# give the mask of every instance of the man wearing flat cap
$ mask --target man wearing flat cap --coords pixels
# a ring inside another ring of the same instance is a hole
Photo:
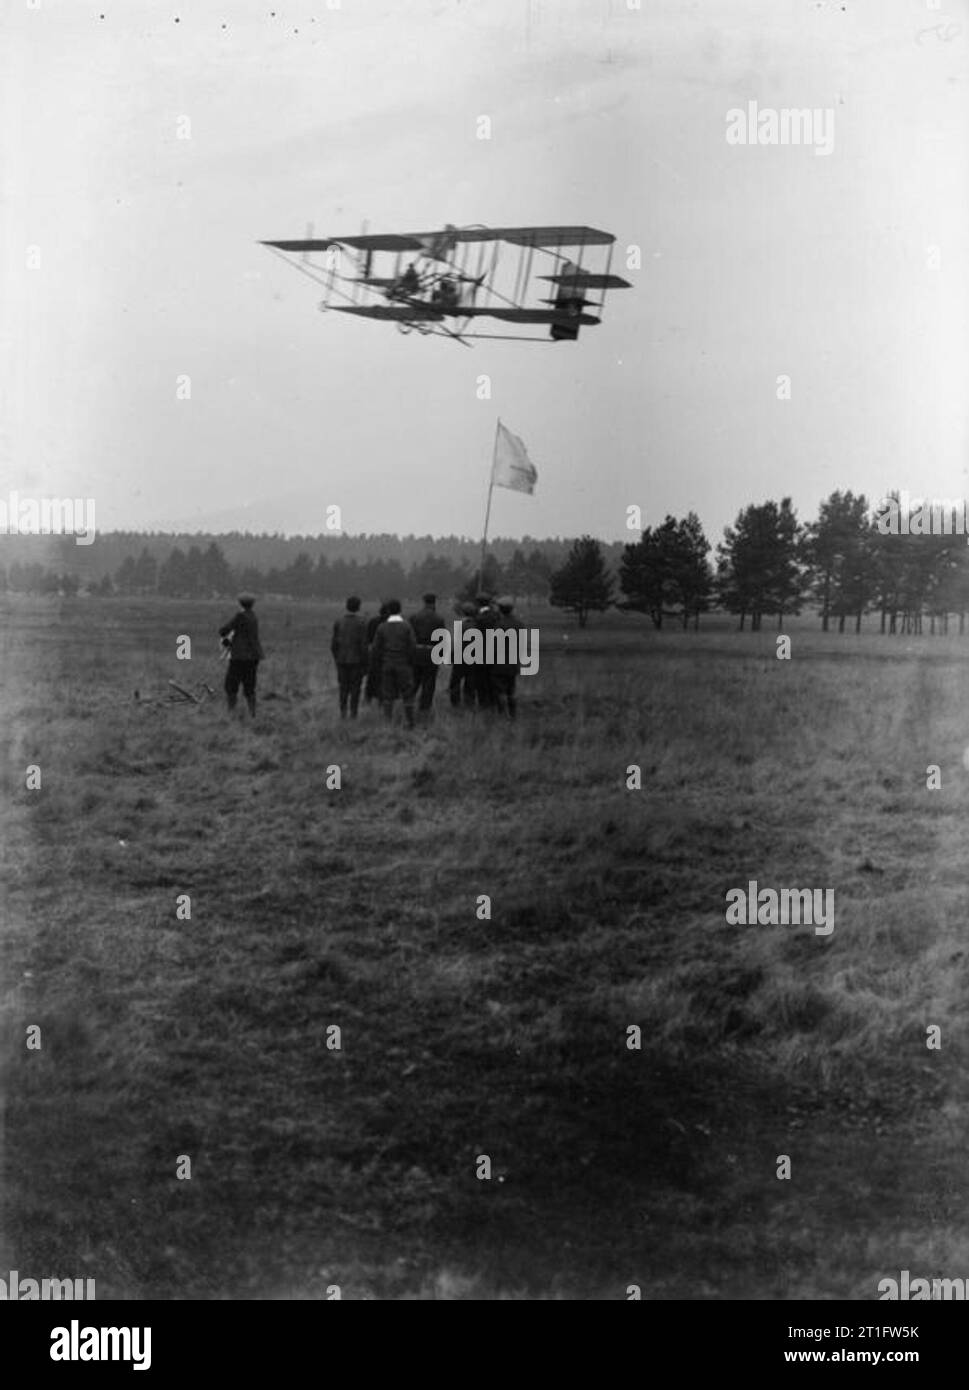
[[[381,706],[388,722],[392,716],[394,699],[401,697],[407,725],[412,728],[415,722],[414,705],[414,664],[416,641],[413,630],[401,615],[401,605],[398,599],[387,600],[387,616],[377,629],[373,645],[373,657],[379,664],[381,675]]]
[[[348,704],[350,717],[357,718],[361,689],[368,661],[367,622],[360,614],[361,599],[354,594],[346,600],[346,612],[335,622],[331,642],[331,651],[337,666],[339,709],[341,719],[347,716]]]
[[[263,650],[259,639],[258,622],[252,610],[255,600],[251,593],[242,593],[239,597],[240,610],[219,630],[223,645],[229,648],[229,659],[225,682],[228,710],[233,711],[236,707],[239,688],[241,684],[251,717],[256,715],[256,680],[258,663],[263,658]]]
[[[422,596],[424,607],[409,620],[417,641],[414,669],[418,700],[418,708],[421,716],[428,718],[432,707],[439,668],[432,659],[432,650],[440,632],[447,633],[447,625],[436,609],[436,594],[427,593]]]

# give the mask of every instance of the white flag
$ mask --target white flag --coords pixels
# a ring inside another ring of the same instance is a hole
[[[532,494],[537,480],[537,470],[530,460],[522,440],[509,431],[499,421],[497,431],[491,484],[526,493]]]

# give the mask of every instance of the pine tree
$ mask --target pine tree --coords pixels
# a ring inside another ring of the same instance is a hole
[[[717,591],[721,603],[729,611],[739,614],[741,631],[749,613],[752,630],[760,630],[763,613],[777,613],[779,627],[785,613],[799,612],[804,583],[800,557],[801,529],[788,497],[779,504],[772,501],[746,507],[739,513],[734,526],[725,529],[724,538],[717,551]]]
[[[575,613],[580,627],[585,628],[589,611],[604,611],[612,604],[614,581],[607,571],[599,543],[590,536],[584,536],[574,542],[563,565],[551,573],[549,599],[551,604]]]
[[[137,563],[131,555],[127,555],[118,568],[115,575],[115,585],[119,594],[130,595],[136,593],[137,583]]]
[[[876,585],[875,562],[869,536],[868,503],[863,495],[856,496],[850,490],[834,492],[821,503],[818,518],[806,526],[801,553],[808,569],[812,595],[820,605],[822,630],[827,632],[832,615],[839,618],[839,631],[844,631],[846,617],[854,614],[858,631],[863,614],[874,596]]]
[[[141,596],[151,595],[156,591],[158,574],[158,567],[156,559],[145,546],[134,565],[132,579],[134,592]]]
[[[206,596],[221,597],[232,593],[235,587],[231,570],[221,548],[216,542],[211,541],[203,553],[201,563],[201,588]]]
[[[626,597],[625,608],[648,613],[656,628],[661,628],[664,615],[679,609],[683,628],[687,626],[691,616],[698,627],[699,614],[707,608],[712,581],[707,555],[710,548],[697,515],[691,511],[686,518],[678,521],[669,515],[658,528],[646,527],[639,542],[624,547],[620,563],[620,586]]]

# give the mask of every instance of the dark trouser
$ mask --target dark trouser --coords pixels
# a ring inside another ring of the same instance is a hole
[[[511,718],[515,718],[517,705],[516,696],[516,682],[518,671],[514,668],[495,668],[493,672],[493,681],[495,705],[499,713],[507,714]]]
[[[482,709],[492,709],[495,703],[493,681],[494,668],[483,664],[469,665],[466,689],[470,691],[470,699],[466,701]]]
[[[399,666],[391,664],[384,666],[382,674],[381,701],[385,716],[390,720],[394,698],[401,697],[407,722],[411,726],[414,722],[414,674],[411,666]]]
[[[474,690],[471,686],[471,666],[453,666],[450,670],[450,680],[448,684],[448,692],[452,705],[474,705]]]
[[[258,660],[238,660],[229,658],[224,687],[227,697],[228,707],[230,711],[235,709],[238,697],[238,691],[241,684],[251,716],[256,714],[256,684]]]
[[[337,669],[339,692],[339,707],[341,716],[346,716],[348,701],[351,717],[357,718],[361,689],[365,672],[365,665],[358,663],[349,664],[337,663]]]
[[[368,668],[364,694],[365,701],[369,704],[373,700],[381,698],[382,682],[382,675],[380,665],[372,659]]]
[[[433,663],[426,666],[422,665],[417,667],[414,672],[419,709],[423,712],[429,712],[433,703],[439,667]]]

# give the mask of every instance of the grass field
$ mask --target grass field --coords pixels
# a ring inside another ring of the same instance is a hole
[[[740,634],[712,618],[699,633],[653,632],[633,616],[594,617],[584,633],[542,613],[541,673],[521,684],[521,717],[514,728],[441,709],[430,729],[386,728],[373,710],[341,726],[327,644],[333,609],[268,602],[258,608],[266,648],[258,720],[229,719],[220,701],[194,710],[135,706],[131,691],[162,691],[168,677],[219,680],[213,633],[233,604],[5,599],[3,610],[3,1210],[0,1272],[96,1278],[98,1298],[322,1297],[336,1283],[345,1298],[619,1299],[636,1283],[645,1298],[874,1299],[878,1280],[905,1268],[925,1277],[969,1277],[966,1205],[967,781],[969,639],[821,635],[807,619],[792,623],[793,660],[776,661],[774,633]],[[754,878],[763,886],[833,887],[836,927],[827,938],[804,926],[726,926],[725,892]],[[176,636],[193,637],[193,661],[175,661]],[[627,765],[642,766],[643,790],[626,790]],[[927,765],[941,766],[942,790],[926,790]],[[177,895],[191,895],[191,921],[176,919]],[[491,895],[492,920],[477,919],[477,895]],[[25,789],[29,764],[41,767],[41,790]],[[25,1028],[37,1023],[43,1046],[27,1050]],[[791,1180],[777,1180],[779,1154],[791,1156]],[[941,1050],[925,1047],[930,1024],[941,1026]],[[642,1028],[642,1050],[626,1048],[629,1026]],[[475,1176],[480,1154],[491,1156],[491,1180]],[[191,1157],[191,1179],[176,1178],[178,1155]],[[342,1029],[341,1050],[326,1047],[331,1025]]]

